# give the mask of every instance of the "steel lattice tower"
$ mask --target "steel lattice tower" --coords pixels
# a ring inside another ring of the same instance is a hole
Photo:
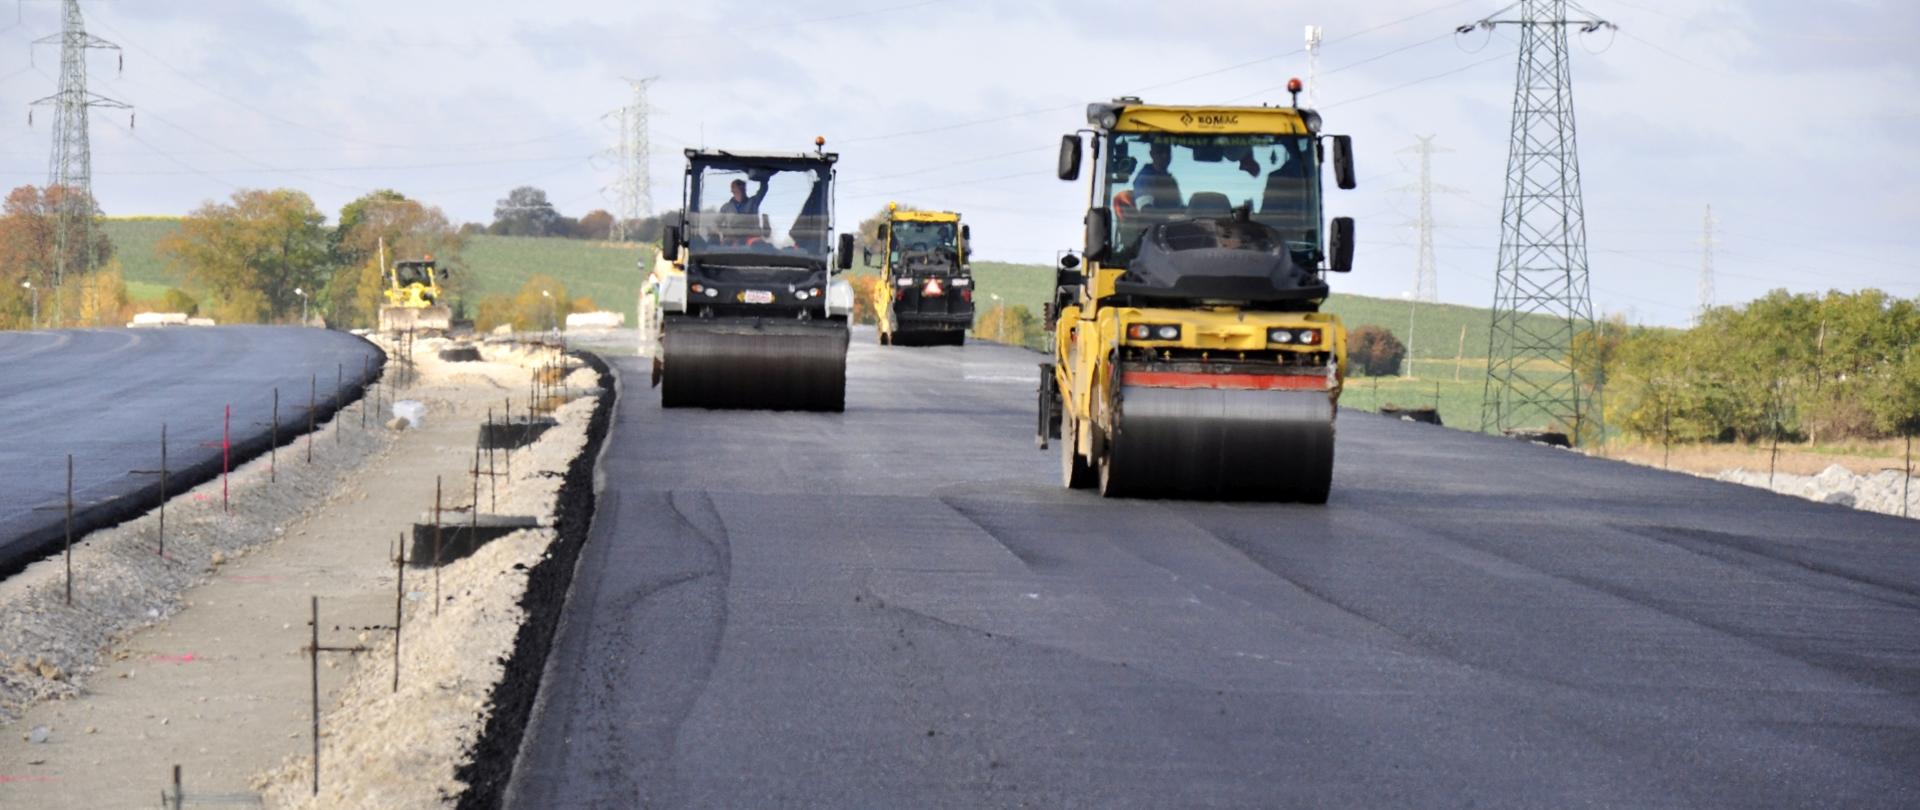
[[[131,109],[130,105],[88,91],[86,53],[94,49],[120,51],[119,46],[86,32],[78,0],[64,0],[62,32],[36,40],[35,44],[59,44],[61,51],[61,72],[56,93],[32,102],[32,106],[52,106],[55,114],[47,193],[58,193],[54,237],[55,247],[53,285],[55,297],[54,323],[58,326],[63,313],[59,303],[64,279],[69,272],[89,273],[94,256],[91,249],[95,209],[91,192],[89,114],[92,107]],[[66,267],[71,244],[85,245],[81,268]]]
[[[1416,136],[1418,143],[1397,151],[1403,154],[1418,154],[1420,159],[1419,179],[1417,183],[1398,190],[1418,194],[1419,216],[1413,224],[1417,231],[1419,240],[1415,285],[1413,291],[1415,301],[1427,303],[1437,302],[1437,264],[1434,253],[1433,236],[1435,225],[1431,202],[1433,193],[1458,193],[1458,189],[1432,183],[1431,155],[1454,151],[1434,144],[1432,135]]]
[[[1714,247],[1716,243],[1714,232],[1716,221],[1708,204],[1703,223],[1704,231],[1702,241],[1702,267],[1698,285],[1699,308],[1696,317],[1696,323],[1712,309],[1716,295],[1714,281]]]
[[[1566,0],[1523,0],[1459,31],[1509,24],[1519,29],[1520,41],[1489,353],[1489,365],[1483,398],[1482,431],[1528,428],[1564,429],[1579,442],[1593,415],[1571,356],[1575,336],[1593,325],[1568,45],[1571,25],[1590,31],[1612,26]],[[1569,10],[1586,18],[1569,17]]]
[[[616,241],[626,241],[629,224],[653,215],[650,192],[650,161],[648,87],[658,76],[641,79],[627,79],[633,91],[632,101],[621,110],[619,153],[620,176],[615,191],[617,212],[611,237]]]

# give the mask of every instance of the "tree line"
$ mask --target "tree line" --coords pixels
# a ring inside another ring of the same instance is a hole
[[[519,187],[497,202],[492,223],[455,225],[441,209],[387,188],[372,192],[343,205],[332,225],[307,193],[291,189],[241,189],[224,199],[205,202],[180,220],[180,228],[160,241],[157,252],[183,283],[166,291],[161,307],[230,323],[269,323],[298,321],[303,311],[339,327],[373,326],[384,297],[381,245],[387,262],[429,256],[453,272],[447,286],[458,318],[477,313],[483,329],[500,321],[526,330],[592,305],[590,301],[570,299],[555,279],[539,277],[517,294],[478,302],[473,313],[464,312],[462,251],[475,233],[605,240],[614,231],[614,217],[600,209],[576,219],[559,213],[539,188]],[[0,210],[0,328],[17,329],[40,325],[99,325],[125,322],[134,312],[114,249],[100,224],[101,211],[91,198],[80,202],[95,219],[89,239],[62,245],[56,237],[58,217],[77,190],[23,186],[10,192]],[[658,240],[663,226],[677,212],[625,223],[628,241]],[[54,291],[57,268],[65,270],[58,296]],[[527,303],[529,292],[543,303]]]
[[[1815,442],[1883,438],[1920,431],[1920,355],[1913,349],[1920,340],[1920,300],[1904,300],[1872,288],[1853,293],[1792,294],[1782,290],[1740,306],[1710,309],[1688,329],[1630,327],[1616,317],[1577,337],[1572,357],[1580,374],[1602,402],[1609,427],[1637,438],[1655,441],[1747,441],[1776,438]]]

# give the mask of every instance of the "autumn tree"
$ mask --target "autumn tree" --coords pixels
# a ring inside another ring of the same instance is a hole
[[[580,239],[601,240],[609,240],[615,220],[612,214],[604,210],[596,209],[581,217],[578,221],[573,236]]]
[[[203,307],[223,322],[262,322],[280,319],[300,310],[301,300],[294,290],[316,291],[329,275],[332,252],[325,219],[305,193],[288,189],[264,190],[237,190],[227,203],[207,202],[183,219],[179,230],[160,241],[159,252],[199,290],[204,290]]]
[[[566,316],[576,312],[594,311],[598,308],[590,298],[571,298],[564,283],[549,275],[535,274],[513,295],[495,295],[481,300],[475,326],[484,331],[506,324],[516,331],[534,331],[564,327]]]
[[[1384,376],[1396,374],[1406,354],[1406,347],[1389,330],[1377,326],[1368,325],[1358,327],[1351,331],[1348,338],[1349,366],[1369,376]]]
[[[43,321],[50,321],[55,308],[54,281],[61,271],[66,274],[64,281],[71,284],[82,279],[88,269],[106,266],[112,254],[112,244],[99,227],[92,228],[92,240],[79,240],[68,245],[62,262],[57,237],[58,214],[70,194],[83,193],[58,186],[44,189],[33,186],[22,186],[9,193],[0,212],[0,325],[17,329],[31,324],[34,290],[39,290]],[[97,218],[99,212],[90,199],[79,203],[93,210]]]

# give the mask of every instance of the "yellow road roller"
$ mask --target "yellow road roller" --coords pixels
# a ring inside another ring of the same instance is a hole
[[[971,233],[957,212],[908,210],[889,203],[887,220],[878,225],[875,240],[880,247],[881,284],[872,289],[880,344],[898,346],[963,345],[975,314],[973,280],[970,263]],[[863,262],[871,266],[875,257],[867,254]]]
[[[1327,274],[1351,271],[1355,225],[1345,216],[1323,223],[1321,169],[1329,163],[1339,189],[1355,187],[1349,138],[1322,134],[1319,114],[1296,106],[1249,107],[1156,105],[1129,96],[1087,107],[1088,129],[1062,138],[1057,174],[1073,181],[1091,164],[1083,250],[1062,258],[1046,320],[1054,334],[1055,356],[1040,367],[1038,445],[1058,440],[1064,486],[1097,489],[1104,495],[1171,495],[1326,503],[1331,487],[1336,406],[1345,377],[1346,333],[1337,317],[1319,310],[1329,293]]]

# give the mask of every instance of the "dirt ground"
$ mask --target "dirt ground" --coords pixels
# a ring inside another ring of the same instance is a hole
[[[532,368],[557,359],[543,350],[488,346],[485,362],[442,363],[424,340],[415,349],[419,377],[395,397],[425,405],[424,423],[404,430],[359,430],[350,409],[334,466],[291,488],[287,453],[280,454],[279,483],[265,484],[262,459],[234,476],[239,517],[189,519],[189,510],[204,507],[207,486],[181,497],[169,512],[169,533],[181,525],[180,574],[153,574],[165,567],[111,562],[112,544],[88,540],[90,564],[137,584],[113,599],[81,599],[77,609],[43,607],[60,597],[52,573],[32,569],[0,585],[0,606],[37,604],[10,624],[0,620],[0,657],[19,689],[0,679],[0,709],[14,717],[0,736],[0,806],[46,808],[152,807],[179,764],[188,798],[264,798],[269,807],[435,807],[460,789],[453,776],[518,626],[516,603],[528,568],[541,557],[552,533],[545,528],[515,533],[441,569],[438,581],[425,569],[408,568],[403,591],[396,591],[395,545],[433,505],[436,477],[443,483],[443,502],[463,508],[472,504],[475,436],[489,409],[525,414]],[[496,479],[481,478],[482,511],[547,517],[562,471],[584,442],[584,423],[593,401],[584,397],[557,409],[560,424],[533,447],[514,452],[509,476],[503,452],[495,454]],[[322,794],[312,800],[309,622],[312,597],[319,597],[321,646],[365,647],[359,652],[321,654]],[[392,693],[393,621],[397,592],[403,605],[400,693]],[[118,529],[130,536],[117,556],[140,555],[140,521]],[[584,394],[596,383],[590,373],[576,372],[564,382]],[[136,622],[102,620],[102,610],[137,616]],[[215,539],[193,547],[185,537],[195,530]],[[334,438],[323,430],[316,455]]]
[[[1616,445],[1606,449],[1609,457],[1649,466],[1662,467],[1711,476],[1730,469],[1768,470],[1770,448],[1766,445],[1728,444],[1700,445],[1676,445],[1668,458],[1663,448],[1657,445]],[[1818,450],[1799,445],[1783,444],[1779,450],[1777,472],[1813,476],[1836,464],[1857,475],[1870,475],[1903,467],[1902,445],[1889,442],[1868,447],[1856,448],[1857,452],[1847,453],[1824,448]]]

